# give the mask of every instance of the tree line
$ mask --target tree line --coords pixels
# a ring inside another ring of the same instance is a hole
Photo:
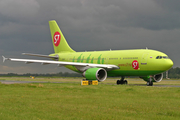
[[[0,74],[1,77],[28,77],[32,76],[37,77],[82,77],[82,75],[77,73],[62,72],[58,72],[60,73],[54,73],[40,74],[36,74],[30,73],[22,74],[12,73],[4,74]]]
[[[40,74],[36,74],[28,73],[24,74],[10,73],[4,74],[0,74],[1,77],[28,77],[32,76],[39,77],[82,77],[82,75],[77,73],[62,72],[58,72],[60,73],[54,73]],[[180,77],[180,68],[178,67],[174,68],[171,68],[168,72],[168,78],[175,78],[179,79]],[[164,74],[164,79],[166,76],[166,71]]]
[[[171,68],[168,72],[168,77],[171,78],[175,78],[179,79],[180,77],[180,68],[178,67],[174,68]]]

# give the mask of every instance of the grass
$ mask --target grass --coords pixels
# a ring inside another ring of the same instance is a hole
[[[83,79],[85,78],[78,77],[70,78],[72,77],[52,78],[47,77],[41,78],[43,77],[38,77],[34,79],[33,79],[29,77],[0,77],[0,80],[4,80],[4,81],[8,80],[15,81],[32,81],[47,82],[55,82],[70,83],[80,83],[82,79]],[[163,79],[162,81],[158,83],[154,83],[154,84],[167,85],[180,85],[180,83],[179,79],[174,80],[168,79],[170,80]],[[133,84],[131,85],[138,84],[142,84],[142,85],[144,84],[145,86],[146,82],[139,78],[127,78],[129,84]],[[102,82],[99,83],[101,84],[115,84],[117,79],[121,79],[119,78],[108,78],[108,79]]]
[[[175,119],[180,120],[180,88],[172,87],[152,87],[132,85],[135,83],[138,84],[145,84],[145,82],[137,80],[129,80],[129,85],[115,85],[113,80],[108,80],[103,82],[97,86],[80,86],[80,79],[69,79],[54,79],[50,81],[62,81],[62,83],[49,83],[9,84],[0,84],[0,119],[5,120],[11,120],[9,119],[18,120],[47,120],[51,119],[56,120],[62,119],[66,120],[70,119],[75,120],[89,120],[93,119],[96,120],[113,119],[117,120],[122,119],[129,120],[138,119],[142,120],[147,119],[147,120],[156,119],[168,119],[166,120]],[[38,78],[37,81],[49,81],[45,78]],[[22,78],[18,79],[30,81],[32,79]],[[162,84],[166,84],[166,80],[165,82]],[[63,83],[65,81],[69,82]]]

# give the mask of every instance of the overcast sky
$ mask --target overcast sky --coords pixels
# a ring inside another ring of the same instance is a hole
[[[157,50],[166,53],[174,62],[174,67],[180,67],[180,0],[0,0],[0,55],[2,56],[16,58],[29,58],[44,59],[40,58],[32,57],[21,55],[21,53],[25,53],[50,54],[54,52],[49,29],[48,20],[56,20],[70,46],[76,51],[106,50],[137,49],[147,48]],[[54,65],[27,64],[7,61],[4,64],[1,57],[0,66],[0,73],[55,73],[67,71],[67,69],[58,67]]]

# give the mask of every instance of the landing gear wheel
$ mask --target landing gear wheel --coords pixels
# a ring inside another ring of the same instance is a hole
[[[121,84],[119,79],[118,81],[117,79],[117,85]]]
[[[150,86],[153,86],[153,82],[152,83],[151,81]]]
[[[128,83],[126,79],[124,82],[124,84],[126,84],[127,86]]]
[[[117,80],[116,84],[117,82],[117,85],[122,84],[120,85],[127,84],[128,84],[127,80],[124,80],[124,77],[122,77],[121,80]]]
[[[147,82],[147,86],[153,86],[153,82]]]

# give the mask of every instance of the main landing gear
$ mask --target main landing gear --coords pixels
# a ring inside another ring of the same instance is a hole
[[[125,77],[121,77],[121,80],[117,80],[117,85],[122,84],[120,85],[127,84],[128,84],[127,80],[124,80]]]

